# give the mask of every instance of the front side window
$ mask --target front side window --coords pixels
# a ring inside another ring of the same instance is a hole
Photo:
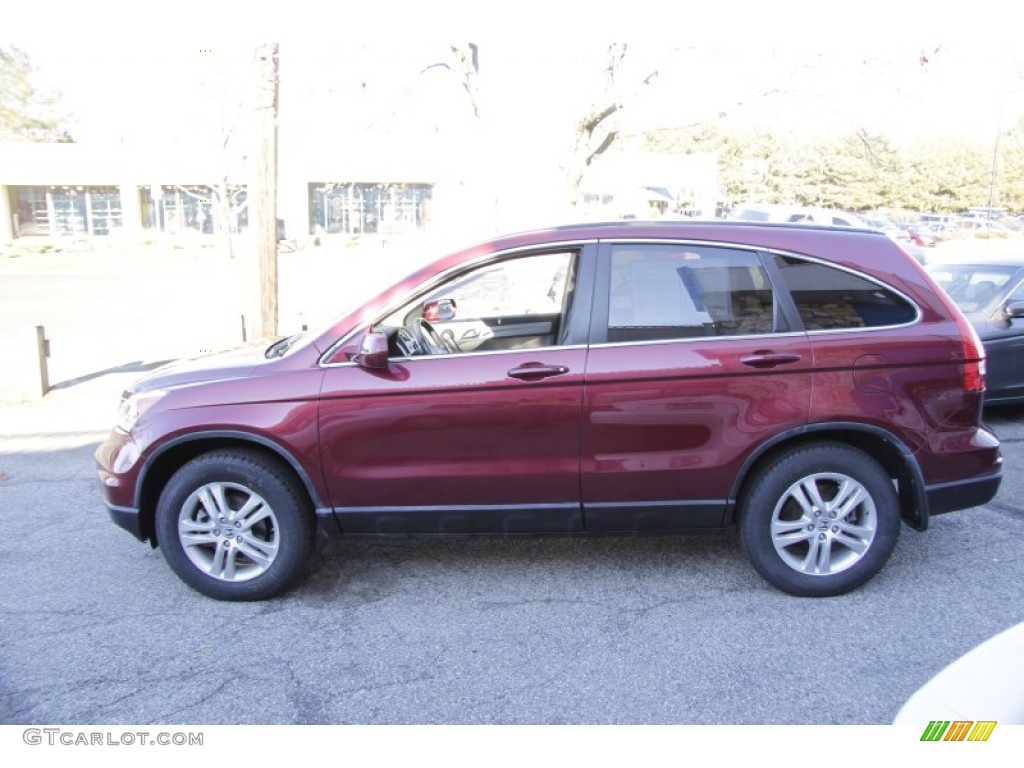
[[[419,354],[452,354],[546,347],[560,343],[570,305],[575,276],[575,252],[558,252],[516,257],[488,264],[457,275],[437,287],[407,303],[375,325],[374,329],[388,334],[393,356],[415,356]]]
[[[682,339],[706,336],[733,336],[767,334],[774,329],[774,304],[772,287],[756,253],[732,249],[683,245],[622,245],[612,247],[609,297],[608,342]]]
[[[775,256],[775,262],[792,297],[804,326],[807,331],[874,327],[907,324],[917,317],[917,308],[894,292],[872,281],[835,267],[791,257]]]

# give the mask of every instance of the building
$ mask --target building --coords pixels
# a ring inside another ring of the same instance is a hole
[[[0,241],[37,236],[80,238],[90,236],[162,234],[177,235],[243,231],[247,226],[246,179],[240,162],[228,162],[189,146],[161,147],[159,151],[134,150],[123,145],[0,143]],[[423,228],[430,219],[434,184],[431,173],[360,161],[347,168],[331,162],[313,163],[299,155],[279,181],[279,213],[289,236],[347,234],[390,234]]]

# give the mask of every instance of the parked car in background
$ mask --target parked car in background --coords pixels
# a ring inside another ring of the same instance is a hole
[[[919,247],[935,247],[939,241],[939,237],[935,232],[931,231],[926,227],[912,225],[906,228],[907,235],[911,242]]]
[[[740,541],[755,570],[778,589],[800,596],[835,596],[862,585],[887,563],[903,522],[924,531],[932,516],[988,502],[1001,482],[1000,443],[979,421],[985,382],[982,347],[973,329],[949,298],[893,241],[876,231],[808,225],[619,222],[555,228],[499,238],[441,258],[328,325],[269,345],[172,365],[137,382],[123,396],[116,426],[95,454],[108,508],[115,523],[160,549],[172,570],[195,590],[221,600],[269,598],[298,582],[313,548],[315,529],[348,536],[559,536],[665,534],[738,528]]]
[[[981,262],[947,263],[934,263],[927,266],[931,276],[953,299],[975,327],[985,347],[987,355],[987,389],[985,397],[986,404],[1024,402],[1024,257],[997,260],[987,259]]]
[[[746,205],[735,208],[728,216],[728,220],[775,223],[814,224],[828,226],[871,228],[860,216],[849,212],[818,207],[798,206],[777,204],[766,204],[762,205]]]

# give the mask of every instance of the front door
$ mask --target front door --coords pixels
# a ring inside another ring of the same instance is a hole
[[[321,398],[320,427],[325,478],[339,524],[347,534],[426,534],[571,532],[581,527],[579,480],[579,426],[586,352],[585,338],[574,337],[574,318],[590,309],[572,300],[581,269],[589,269],[580,250],[520,255],[490,261],[420,294],[372,326],[392,339],[392,354],[387,369],[367,369],[349,361],[327,367]],[[441,302],[445,309],[443,318],[437,318],[433,344],[411,342],[422,329],[423,309],[435,310]]]

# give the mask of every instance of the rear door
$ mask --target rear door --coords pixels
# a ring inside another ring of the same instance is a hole
[[[774,295],[768,269],[755,250],[699,244],[622,242],[601,245],[590,351],[584,392],[581,477],[585,520],[588,530],[629,531],[721,527],[739,469],[754,448],[777,433],[806,424],[811,392],[811,350],[805,333],[791,331],[793,320]]]

